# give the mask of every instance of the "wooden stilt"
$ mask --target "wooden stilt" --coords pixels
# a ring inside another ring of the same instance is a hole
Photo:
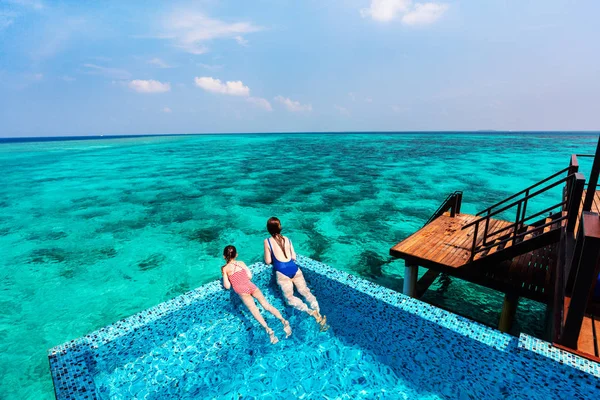
[[[403,293],[408,296],[415,297],[416,293],[416,288],[418,272],[418,265],[408,265],[408,263],[405,267],[405,273],[403,289]]]
[[[504,302],[502,311],[499,323],[499,330],[502,332],[508,333],[511,329],[516,312],[519,298],[519,296],[513,293],[506,293],[504,298]]]

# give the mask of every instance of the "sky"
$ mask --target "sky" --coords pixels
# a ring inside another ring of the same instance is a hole
[[[600,2],[593,0],[564,1],[552,0],[442,0],[438,1],[388,0],[121,1],[0,0],[0,137],[188,133],[346,131],[487,130],[600,130]]]

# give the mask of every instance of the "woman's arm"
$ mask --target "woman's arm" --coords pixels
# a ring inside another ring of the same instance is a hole
[[[224,267],[222,268],[223,282],[224,288],[228,290],[231,288],[231,284],[228,278],[228,276],[226,272]]]
[[[296,259],[296,254],[292,243],[290,239],[288,237],[289,243],[290,241],[291,258],[291,259],[295,261]]]
[[[267,238],[264,242],[264,260],[265,264],[272,264],[271,254],[270,249],[268,242],[268,240]]]

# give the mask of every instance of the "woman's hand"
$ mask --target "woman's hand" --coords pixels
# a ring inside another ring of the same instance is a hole
[[[268,242],[269,239],[265,239],[267,240],[264,240],[264,261],[266,265],[272,264],[272,261],[271,254]]]

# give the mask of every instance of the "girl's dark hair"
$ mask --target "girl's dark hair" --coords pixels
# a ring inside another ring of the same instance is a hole
[[[286,259],[287,257],[285,246],[285,240],[281,234],[282,229],[280,220],[276,217],[271,217],[267,222],[267,229],[268,231],[282,250]]]
[[[237,256],[237,251],[234,245],[228,245],[224,248],[223,253],[223,255],[228,263]]]

